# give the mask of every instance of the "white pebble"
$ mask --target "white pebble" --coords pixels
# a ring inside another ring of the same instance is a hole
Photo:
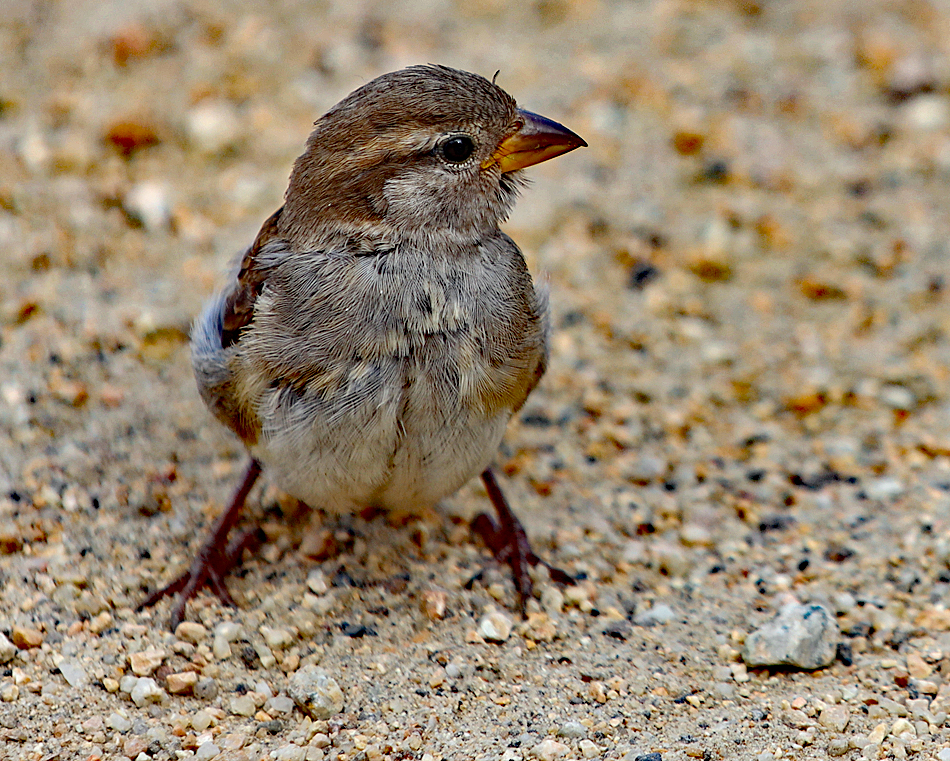
[[[132,726],[131,720],[117,712],[113,712],[107,717],[106,722],[107,726],[116,731],[122,733],[128,732]]]
[[[138,677],[131,675],[124,675],[119,682],[119,687],[120,691],[126,694],[130,694],[138,681]]]
[[[303,761],[306,757],[306,749],[302,747],[294,745],[289,745],[276,750],[276,761]]]
[[[324,572],[320,569],[314,569],[308,574],[307,581],[307,585],[311,592],[316,595],[322,595],[326,593],[329,587]]]
[[[839,733],[843,731],[849,723],[850,717],[850,712],[845,705],[832,705],[824,708],[819,715],[818,722],[821,726]]]
[[[265,643],[255,643],[254,648],[262,664],[263,668],[268,669],[272,668],[276,665],[277,661],[270,648]]]
[[[894,498],[900,496],[905,490],[903,483],[896,478],[882,477],[870,481],[865,484],[865,491],[870,498],[884,500]]]
[[[579,742],[578,746],[584,759],[591,759],[601,755],[601,749],[593,742],[587,739],[584,739]]]
[[[782,608],[776,617],[746,638],[742,653],[743,659],[748,666],[790,666],[806,669],[815,669],[830,665],[835,660],[840,633],[837,623],[832,613],[822,606],[791,603]]]
[[[16,646],[4,635],[0,632],[0,663],[6,663],[13,659],[17,652]]]
[[[294,638],[289,630],[282,628],[273,628],[263,625],[259,630],[268,647],[272,649],[284,649],[290,646],[293,642]]]
[[[199,746],[195,753],[194,758],[200,761],[209,761],[220,754],[220,748],[212,742],[207,742]]]
[[[130,694],[132,700],[139,708],[149,704],[162,702],[165,698],[166,694],[162,688],[157,684],[155,680],[149,677],[141,677],[137,681]]]
[[[588,733],[587,729],[584,725],[577,721],[567,721],[557,730],[557,735],[561,737],[577,739],[578,738],[586,738]]]
[[[273,697],[265,702],[264,710],[272,714],[288,714],[292,712],[295,704],[291,698],[282,695]]]
[[[653,605],[650,609],[637,613],[633,620],[635,624],[646,627],[658,624],[664,624],[669,622],[675,617],[675,613],[671,607],[663,603],[658,603]]]
[[[214,637],[222,639],[227,642],[233,642],[243,636],[243,628],[238,624],[230,621],[226,621],[217,625],[214,630]]]
[[[912,99],[905,107],[905,114],[910,125],[922,130],[934,130],[943,129],[950,121],[950,108],[944,96],[940,95],[922,95]]]
[[[505,613],[496,609],[488,611],[479,621],[478,632],[484,639],[497,642],[502,642],[508,639],[511,633],[513,626],[511,618]]]
[[[568,746],[550,738],[549,737],[530,749],[530,754],[541,761],[555,761],[566,756],[569,751]]]
[[[210,154],[220,153],[234,144],[239,136],[239,121],[235,108],[225,101],[205,101],[194,107],[187,116],[187,130],[189,138],[201,151]]]
[[[154,232],[168,227],[171,220],[171,205],[167,186],[163,183],[151,181],[142,181],[132,186],[124,198],[122,205],[124,210],[130,217],[138,222],[149,232]]]
[[[256,707],[252,698],[247,694],[231,699],[229,708],[232,714],[247,717],[253,716],[256,712]]]
[[[59,663],[59,670],[69,685],[76,687],[82,687],[87,683],[88,679],[85,669],[78,663],[72,660],[64,660]]]
[[[344,701],[344,696],[336,680],[332,678],[326,670],[316,666],[310,665],[302,668],[295,672],[289,683],[288,690],[289,695],[306,714],[317,720],[326,720],[343,709]]]
[[[217,660],[224,660],[229,659],[232,653],[230,645],[228,641],[222,637],[215,636],[212,645],[212,653]]]
[[[545,586],[541,593],[541,607],[549,615],[553,616],[562,612],[564,605],[564,595],[558,587],[554,586]]]
[[[198,732],[202,732],[211,726],[212,718],[208,712],[204,710],[198,710],[191,719],[191,726]]]

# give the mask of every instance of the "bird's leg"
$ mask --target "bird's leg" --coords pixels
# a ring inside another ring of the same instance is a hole
[[[184,618],[187,603],[206,583],[225,605],[234,607],[235,603],[224,583],[224,576],[237,563],[243,550],[260,544],[259,530],[244,532],[228,541],[228,536],[237,521],[246,499],[262,470],[261,463],[252,457],[241,483],[226,508],[218,518],[204,544],[198,552],[187,571],[167,585],[151,594],[137,606],[137,611],[149,607],[165,597],[178,594],[179,598],[173,609],[169,625],[173,632]]]
[[[487,513],[479,513],[472,522],[472,529],[481,536],[498,562],[509,565],[512,571],[513,580],[519,597],[519,609],[524,617],[526,610],[526,604],[533,591],[533,586],[528,570],[528,566],[542,565],[547,568],[553,580],[559,583],[573,585],[575,580],[567,573],[552,566],[537,556],[532,550],[526,533],[522,525],[513,512],[499,485],[491,468],[486,468],[481,477],[498,517],[498,524]]]

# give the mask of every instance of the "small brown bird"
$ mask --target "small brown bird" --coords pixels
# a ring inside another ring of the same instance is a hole
[[[355,91],[320,118],[294,167],[283,206],[266,221],[226,289],[209,303],[193,327],[193,365],[201,396],[213,413],[242,439],[252,457],[244,479],[187,572],[146,599],[140,609],[178,592],[171,628],[183,620],[187,601],[206,583],[226,604],[234,604],[222,580],[247,544],[243,536],[227,541],[249,492],[264,466],[279,487],[311,506],[343,511],[371,506],[411,513],[429,508],[480,472],[498,516],[498,523],[483,513],[473,523],[498,560],[511,565],[522,611],[533,590],[526,566],[543,563],[557,581],[570,584],[570,577],[538,559],[504,497],[489,466],[511,416],[520,409],[546,368],[548,317],[545,293],[536,290],[518,246],[498,228],[514,203],[524,168],[586,145],[582,138],[555,122],[518,108],[512,96],[482,76],[430,64],[385,74]]]

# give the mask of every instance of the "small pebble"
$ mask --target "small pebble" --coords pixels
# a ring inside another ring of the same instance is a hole
[[[550,616],[554,616],[561,613],[564,607],[564,593],[557,587],[552,585],[543,587],[541,594],[541,608]]]
[[[188,115],[186,126],[189,139],[198,149],[207,154],[217,154],[232,146],[239,136],[239,122],[234,108],[229,102],[207,100],[194,107]]]
[[[148,745],[143,738],[134,735],[125,738],[122,743],[122,751],[124,756],[139,761],[139,757],[144,756],[147,760],[148,756],[144,753]]]
[[[63,676],[67,683],[74,687],[80,687],[85,686],[88,681],[88,677],[86,671],[78,662],[71,660],[64,660],[60,662],[58,667],[60,672]]]
[[[310,571],[307,577],[307,585],[310,591],[316,595],[322,595],[326,593],[329,587],[326,576],[320,568]]]
[[[443,619],[446,613],[447,595],[445,591],[437,589],[430,589],[423,592],[422,597],[422,609],[427,618],[434,621]]]
[[[547,738],[530,749],[529,753],[534,757],[542,761],[554,761],[557,759],[564,758],[569,752],[569,747],[564,744],[550,738]]]
[[[139,676],[149,676],[161,665],[166,656],[166,652],[158,648],[149,648],[144,651],[133,653],[129,655],[129,661],[132,672]]]
[[[30,649],[39,647],[43,644],[44,636],[42,632],[33,628],[18,626],[14,626],[12,630],[12,641],[15,646],[20,649]]]
[[[112,729],[118,732],[123,733],[128,732],[132,727],[132,723],[130,719],[123,715],[117,712],[113,712],[106,718],[106,724]]]
[[[126,694],[130,694],[138,681],[138,677],[128,674],[119,679],[119,689]]]
[[[0,632],[0,663],[6,663],[13,659],[18,649],[16,645],[12,642],[4,635]]]
[[[257,708],[253,699],[248,695],[244,695],[234,698],[230,702],[230,710],[232,714],[248,717],[253,716],[256,712]]]
[[[480,620],[478,626],[478,633],[486,640],[497,642],[503,642],[507,640],[512,632],[513,624],[511,617],[504,612],[496,609],[491,609]]]
[[[165,691],[157,684],[155,680],[149,677],[141,677],[137,681],[130,693],[130,697],[135,704],[140,707],[154,703],[160,703],[165,699],[166,695]]]
[[[214,630],[214,637],[223,639],[228,642],[233,642],[243,636],[243,628],[238,624],[230,621],[226,621],[217,625]]]
[[[790,603],[784,607],[774,619],[746,637],[742,653],[743,659],[748,666],[790,666],[810,670],[828,666],[835,660],[840,633],[833,615],[824,606]]]
[[[880,745],[886,736],[888,731],[888,727],[886,723],[878,723],[867,737],[867,744],[876,745]]]
[[[669,622],[675,617],[675,613],[671,607],[663,603],[658,603],[653,605],[650,609],[637,613],[634,617],[633,622],[637,625],[647,627],[659,624],[664,624]]]
[[[869,498],[881,500],[889,500],[897,497],[904,493],[905,487],[903,483],[896,478],[884,477],[872,479],[865,483],[864,489]]]
[[[167,228],[171,221],[171,206],[168,187],[164,183],[147,180],[134,184],[123,199],[123,208],[130,218],[141,224],[146,231],[153,232]]]
[[[913,679],[927,679],[933,672],[933,667],[926,663],[922,657],[917,653],[908,653],[906,661],[908,673]]]
[[[231,657],[232,653],[230,645],[228,641],[221,637],[215,636],[212,645],[212,653],[217,660],[225,660]]]
[[[190,722],[193,729],[200,733],[207,729],[211,726],[212,720],[210,713],[206,710],[198,710],[192,717]]]
[[[19,687],[13,683],[7,682],[0,685],[0,701],[9,703],[14,702],[19,698]]]
[[[572,739],[583,738],[587,738],[588,730],[584,725],[576,721],[567,721],[558,729],[557,734],[558,736]]]
[[[198,674],[194,671],[186,671],[169,675],[166,679],[166,686],[169,693],[176,694],[192,694],[198,681]]]
[[[271,714],[288,714],[292,712],[295,704],[293,700],[287,696],[282,695],[269,698],[264,705],[264,710]]]
[[[850,712],[846,705],[838,705],[828,706],[822,709],[818,718],[818,722],[821,726],[839,733],[845,729],[850,719]]]
[[[206,627],[196,622],[183,621],[176,627],[175,636],[180,640],[196,645],[203,641],[207,636],[208,632]]]
[[[276,761],[305,761],[306,755],[306,749],[302,747],[294,745],[290,745],[282,747],[276,751]]]
[[[218,687],[216,681],[209,677],[203,677],[199,679],[194,688],[194,693],[195,697],[205,701],[213,700],[218,695]]]
[[[344,701],[344,696],[338,684],[325,669],[316,666],[310,665],[302,668],[295,672],[289,683],[288,694],[307,715],[318,720],[326,720],[343,709]]]
[[[209,761],[219,755],[221,751],[217,745],[212,742],[206,742],[206,743],[199,745],[195,753],[194,758],[199,761]]]
[[[593,742],[587,739],[584,739],[579,742],[578,747],[581,752],[581,755],[586,759],[591,759],[601,755],[601,749]]]
[[[828,743],[827,750],[828,754],[833,757],[837,757],[845,755],[851,750],[849,742],[846,738],[834,738]]]
[[[268,647],[272,649],[285,649],[293,643],[294,639],[293,635],[289,630],[282,628],[272,628],[265,625],[260,627],[259,631]]]
[[[108,611],[103,611],[90,620],[87,625],[88,630],[94,634],[100,634],[113,624],[113,619],[111,615]]]
[[[916,731],[914,726],[911,722],[904,718],[898,718],[893,724],[890,730],[890,734],[897,736],[907,733],[914,735],[916,735]]]

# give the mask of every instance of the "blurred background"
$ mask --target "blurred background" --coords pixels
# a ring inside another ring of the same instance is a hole
[[[561,122],[586,138],[590,147],[529,170],[533,180],[505,228],[551,285],[555,327],[551,369],[507,438],[500,460],[525,523],[547,553],[598,583],[599,607],[623,611],[670,598],[708,624],[708,631],[671,634],[672,646],[712,653],[748,615],[768,617],[786,595],[829,602],[870,671],[903,647],[949,649],[946,615],[950,552],[950,314],[948,310],[950,207],[950,5],[926,0],[605,0],[311,2],[4,0],[0,29],[0,492],[0,547],[14,567],[35,552],[76,565],[106,609],[130,604],[143,585],[188,556],[196,517],[213,515],[240,466],[241,448],[214,424],[197,399],[188,363],[189,321],[266,217],[279,206],[290,169],[317,116],[378,73],[431,61],[492,76],[525,107]],[[473,513],[481,499],[472,489],[449,501],[448,512]],[[33,598],[31,581],[0,592],[12,603]],[[382,548],[398,564],[399,541]]]

